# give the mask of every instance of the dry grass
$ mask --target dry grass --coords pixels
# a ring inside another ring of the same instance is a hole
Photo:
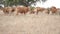
[[[5,15],[0,15],[0,34],[60,34],[60,16],[58,15],[52,15],[42,14],[44,15],[40,14],[38,15],[32,14],[29,14],[25,15],[20,15],[16,16],[10,15],[12,16],[5,16],[7,15],[3,16]]]

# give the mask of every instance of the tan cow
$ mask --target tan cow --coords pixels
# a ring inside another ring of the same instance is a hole
[[[37,7],[33,9],[31,13],[34,13],[39,14],[37,13],[42,12],[46,9],[42,7]]]
[[[43,12],[43,13],[48,14],[50,13],[48,12],[50,12],[48,8],[45,8]]]
[[[11,7],[4,7],[3,10],[4,14],[12,14],[10,13],[14,12],[15,8]]]

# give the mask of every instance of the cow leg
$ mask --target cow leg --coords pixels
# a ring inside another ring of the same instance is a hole
[[[34,14],[36,12],[32,11],[31,10],[30,14]]]
[[[20,14],[18,13],[17,11],[16,15]]]
[[[36,14],[38,15],[39,10],[38,12],[37,10]]]
[[[24,16],[26,13],[27,12],[24,12]]]
[[[10,13],[7,11],[3,11],[4,13],[4,15],[8,15]]]
[[[19,12],[16,10],[14,12],[15,15],[18,15]]]
[[[9,11],[9,15],[11,15],[11,11]]]

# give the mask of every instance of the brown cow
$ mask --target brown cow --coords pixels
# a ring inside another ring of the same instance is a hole
[[[18,13],[25,14],[29,11],[29,7],[24,7],[26,6],[22,7],[18,6],[15,8],[16,15],[20,14]]]
[[[57,12],[57,8],[53,6],[50,8],[50,10],[52,13],[53,14]]]
[[[10,13],[14,12],[15,9],[12,7],[4,7],[3,10],[4,14],[12,14]]]

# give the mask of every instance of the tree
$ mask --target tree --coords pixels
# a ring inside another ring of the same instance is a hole
[[[4,2],[3,2],[5,6],[11,6],[13,4],[12,0],[4,0]]]
[[[43,2],[48,1],[46,0],[40,0]]]
[[[39,0],[5,0],[4,2],[5,6],[7,6],[18,5],[30,6],[31,4],[36,2],[39,1],[41,0]],[[45,2],[47,0],[42,0],[41,1]]]

